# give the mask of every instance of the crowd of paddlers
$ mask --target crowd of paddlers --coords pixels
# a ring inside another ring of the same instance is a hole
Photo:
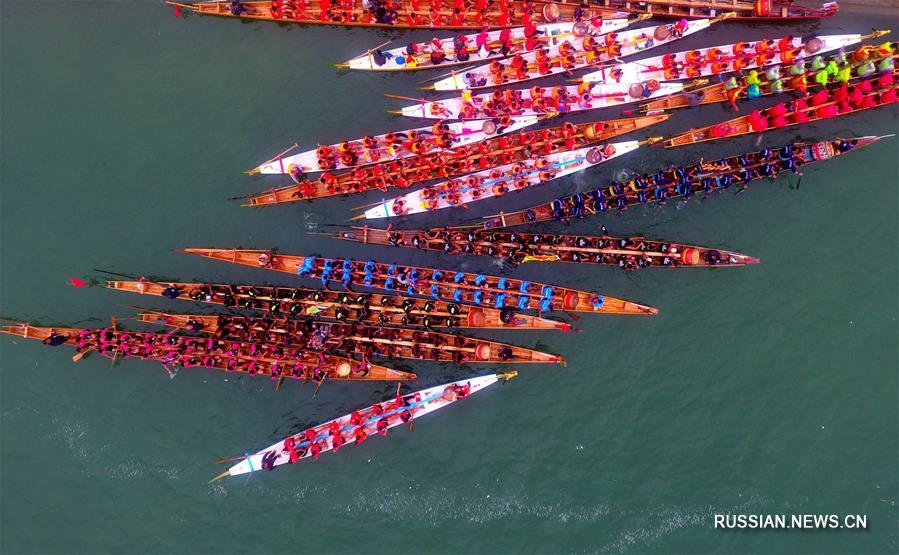
[[[590,0],[563,3],[534,0],[234,0],[188,4],[166,0],[179,10],[249,19],[356,26],[453,28],[453,35],[385,50],[386,42],[337,66],[343,70],[412,71],[473,63],[430,80],[422,89],[455,93],[453,98],[434,100],[388,95],[416,103],[392,113],[437,121],[432,125],[330,142],[287,156],[299,143],[246,173],[288,176],[293,182],[239,198],[256,206],[424,185],[420,190],[358,208],[366,212],[352,219],[411,218],[443,208],[455,208],[546,183],[657,143],[673,147],[832,119],[897,102],[896,43],[860,44],[888,33],[781,36],[667,53],[635,61],[620,60],[698,33],[735,16],[755,20],[820,18],[834,15],[837,7],[799,8],[788,0],[734,1],[726,5],[691,1],[689,8],[664,0],[613,2],[639,18]],[[717,159],[682,161],[650,173],[626,173],[518,212],[494,214],[472,225],[433,225],[421,229],[349,227],[319,233],[340,240],[453,255],[492,258],[504,262],[502,275],[380,261],[368,248],[364,259],[279,254],[273,250],[186,248],[182,252],[311,281],[319,288],[158,281],[113,273],[130,281],[106,283],[110,288],[151,296],[218,305],[229,314],[141,312],[138,323],[172,328],[164,332],[123,330],[115,319],[108,327],[91,329],[6,325],[0,332],[75,348],[75,361],[93,352],[107,359],[137,359],[157,361],[173,376],[177,368],[219,369],[237,375],[270,377],[278,386],[287,379],[320,386],[328,380],[411,381],[416,375],[377,364],[394,358],[455,364],[566,363],[560,356],[510,344],[460,335],[461,328],[570,330],[573,326],[548,314],[658,314],[658,309],[598,293],[510,277],[510,272],[525,262],[596,264],[625,269],[719,267],[755,264],[758,259],[734,251],[639,235],[615,236],[599,223],[600,234],[518,231],[513,226],[551,221],[564,222],[628,208],[748,189],[752,182],[793,174],[798,181],[809,164],[838,157],[879,141],[877,136],[792,142]],[[267,470],[377,435],[456,401],[516,372],[462,380],[396,397],[291,435],[265,450],[243,456],[225,475]],[[668,110],[719,102],[737,109],[765,95],[780,95],[772,106],[676,135],[612,143],[608,139],[656,125],[669,118]],[[640,102],[646,115],[581,123],[545,123],[551,116]],[[472,92],[562,74],[574,84]],[[660,11],[674,20],[647,27],[623,30]],[[571,80],[584,67],[591,71]]]

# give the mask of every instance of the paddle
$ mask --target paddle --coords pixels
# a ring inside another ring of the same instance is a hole
[[[229,458],[221,459],[215,461],[215,464],[223,464],[240,460],[244,460],[248,457],[245,455],[241,456],[237,456]]]
[[[456,68],[448,72],[435,76],[429,78],[418,82],[421,83],[425,83],[438,80],[442,78],[456,74],[457,72],[462,73],[468,70],[475,68],[477,64],[472,64],[468,66],[460,69]],[[419,88],[422,90],[428,90],[433,89],[433,85],[429,88]]]
[[[367,50],[365,56],[370,57],[372,52],[384,47],[392,42],[392,40],[389,40],[375,47],[371,48]],[[339,68],[344,69],[349,67],[349,62],[361,56],[356,56],[358,57],[342,62],[331,64],[335,67]],[[372,66],[375,64],[371,64]]]
[[[406,96],[387,93],[383,93],[385,97],[394,99],[405,100],[414,102],[427,103],[431,101],[421,98],[408,97]]]
[[[318,383],[313,394],[312,398],[315,398],[317,394],[318,391],[324,382],[325,380],[324,375]]]

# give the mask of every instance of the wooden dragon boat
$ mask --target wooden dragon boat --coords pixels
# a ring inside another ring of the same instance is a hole
[[[897,54],[897,42],[879,46],[863,45],[848,55],[843,51],[825,60],[817,56],[813,59],[806,58],[795,63],[788,68],[774,66],[762,73],[755,69],[744,73],[738,77],[734,76],[715,84],[658,98],[641,106],[641,110],[649,113],[664,110],[727,102],[735,109],[739,109],[737,102],[741,100],[751,100],[759,97],[788,92],[803,94],[820,86],[835,85],[867,77],[874,73],[893,70]]]
[[[610,65],[585,75],[580,79],[587,82],[614,83],[650,80],[667,81],[713,76],[776,64],[790,65],[804,58],[851,46],[865,38],[860,34],[824,35],[807,38],[787,36],[780,39],[764,39],[752,42],[741,42],[667,54],[626,63]]]
[[[301,433],[294,434],[253,454],[224,460],[219,462],[238,462],[212,480],[213,481],[230,476],[237,476],[261,470],[269,471],[279,466],[298,462],[309,457],[317,460],[321,453],[332,451],[336,453],[344,446],[350,444],[360,445],[375,435],[387,436],[390,429],[402,425],[408,425],[411,432],[413,421],[425,415],[463,399],[496,383],[500,380],[508,380],[518,375],[516,371],[499,374],[493,374],[461,380],[403,395],[397,393],[396,397],[307,429]]]
[[[366,210],[364,214],[353,219],[376,219],[410,215],[461,206],[490,198],[502,196],[511,191],[519,191],[576,173],[636,150],[643,144],[636,140],[582,148],[538,157],[530,160],[470,174],[461,178],[426,186],[421,190],[388,200]]]
[[[633,13],[650,15],[654,17],[693,18],[701,18],[714,17],[723,12],[734,12],[734,20],[764,21],[792,21],[825,18],[835,15],[838,11],[838,2],[826,2],[819,8],[798,5],[789,0],[722,0],[643,0],[639,1],[629,0],[593,0],[590,5],[612,10],[619,9]],[[571,0],[560,2],[560,4],[571,3]],[[547,0],[537,0],[541,3]]]
[[[456,66],[503,57],[533,50],[539,47],[551,48],[560,44],[562,39],[582,38],[588,35],[598,35],[622,29],[633,23],[627,19],[628,13],[618,13],[609,18],[599,20],[545,24],[535,27],[536,32],[529,37],[524,27],[489,31],[485,29],[478,33],[440,39],[436,37],[426,42],[411,42],[407,46],[386,50],[378,49],[370,50],[343,63],[336,67],[358,70],[379,71],[408,71]]]
[[[608,236],[594,236],[526,233],[472,229],[467,230],[441,229],[392,231],[383,229],[352,228],[348,230],[333,232],[332,237],[350,241],[438,251],[456,254],[482,255],[507,259],[517,264],[530,261],[549,262],[564,262],[615,265],[627,270],[653,266],[674,267],[734,266],[758,263],[758,259],[727,250],[650,240],[640,237],[619,238]]]
[[[285,155],[297,145],[249,171],[248,174],[288,174],[298,183],[304,178],[304,174],[348,169],[426,154],[473,144],[498,135],[519,131],[538,122],[538,116],[512,117],[508,125],[500,125],[498,119],[467,123],[459,122],[448,123],[440,122],[431,126],[392,132],[319,147],[292,155]]]
[[[442,333],[432,331],[341,323],[327,323],[304,319],[296,319],[223,315],[179,314],[148,311],[138,314],[141,322],[163,325],[210,335],[222,339],[247,341],[251,339],[303,349],[363,356],[451,362],[458,364],[469,363],[540,363],[565,364],[563,357],[504,343],[459,335]]]
[[[489,6],[486,0],[456,0],[452,2],[437,0],[380,0],[376,2],[357,0],[270,0],[252,1],[234,0],[188,3],[166,0],[167,4],[175,7],[177,16],[181,9],[198,14],[234,18],[289,23],[368,27],[423,29],[427,28],[452,30],[514,27],[525,26],[529,23],[538,24],[574,21],[576,12],[584,21],[616,11],[595,7],[579,11],[576,4],[561,4],[554,3],[535,5],[520,0],[500,0]]]
[[[0,326],[0,332],[41,341],[50,346],[71,345],[78,351],[75,361],[91,350],[105,357],[139,358],[160,361],[170,373],[169,366],[200,367],[281,379],[313,380],[319,383],[324,380],[354,380],[375,381],[416,379],[415,374],[395,370],[363,361],[359,362],[349,358],[297,349],[287,351],[281,346],[255,342],[227,341],[214,339],[202,340],[191,336],[118,330],[110,328],[89,329],[33,326],[26,324]]]
[[[730,15],[724,15],[714,19],[702,19],[689,22],[683,20],[675,23],[629,30],[618,33],[609,33],[600,38],[588,37],[580,41],[565,41],[560,46],[549,49],[540,49],[522,54],[518,54],[504,61],[494,60],[488,64],[453,74],[421,89],[427,90],[446,91],[471,90],[508,85],[568,72],[590,66],[594,66],[626,56],[634,55],[659,46],[665,45],[700,31]]]
[[[687,199],[696,194],[712,194],[738,184],[744,188],[756,180],[775,177],[786,172],[795,171],[808,164],[829,159],[870,145],[884,137],[869,136],[850,139],[834,139],[812,143],[792,143],[773,151],[769,149],[707,162],[701,160],[685,166],[666,169],[654,174],[644,174],[623,182],[613,182],[606,186],[559,198],[549,202],[511,213],[503,213],[485,218],[483,229],[494,229],[550,221],[566,221],[613,210],[623,211],[632,206],[644,204],[661,204],[674,199]]]
[[[540,311],[545,312],[549,310],[582,312],[652,315],[659,312],[655,308],[594,293],[517,279],[454,271],[346,259],[342,261],[312,257],[276,254],[269,251],[189,248],[181,251],[222,261],[318,279],[325,283],[335,282],[343,284],[343,267],[349,267],[349,285],[356,284],[397,294],[399,287],[406,287],[405,294],[428,296],[437,299],[450,299],[454,302],[523,310],[534,309],[531,296],[541,297]],[[365,229],[356,228],[357,240],[381,244],[379,240],[369,241]],[[334,274],[334,262],[339,263],[341,275]]]
[[[326,171],[317,181],[308,180],[247,197],[244,206],[267,205],[362,192],[374,189],[384,190],[393,186],[405,188],[415,183],[460,175],[529,159],[537,152],[547,154],[560,150],[570,150],[613,138],[666,120],[668,115],[653,115],[640,117],[610,120],[574,125],[567,122],[561,126],[492,138],[478,144],[460,147],[444,152],[434,152],[406,159],[359,168],[336,176]]]
[[[756,110],[748,115],[698,129],[694,129],[663,141],[665,148],[681,146],[764,131],[769,129],[776,129],[828,119],[897,102],[897,88],[895,80],[899,73],[895,71],[872,79],[863,80],[854,85],[838,89],[830,92],[826,89],[819,90],[808,103],[802,99],[796,99],[789,104],[781,103],[761,111]]]
[[[511,309],[500,309],[473,306],[434,299],[404,298],[400,300],[392,296],[301,288],[173,282],[164,284],[138,280],[134,281],[108,281],[107,287],[121,291],[215,304],[230,308],[264,311],[270,314],[311,317],[324,321],[357,323],[369,325],[461,329],[533,329],[570,331],[572,326],[566,322],[516,312]],[[625,314],[632,313],[624,303],[620,303],[616,312],[615,303],[610,303],[610,308],[603,312],[611,314]]]
[[[674,82],[660,82],[653,80],[626,84],[600,84],[582,83],[578,85],[557,86],[547,90],[538,86],[527,89],[497,89],[490,93],[471,96],[470,101],[467,96],[433,101],[423,101],[389,112],[408,117],[440,120],[447,119],[456,119],[464,121],[507,116],[511,117],[564,115],[577,112],[625,105],[631,103],[678,94],[685,89],[685,84]],[[703,79],[696,84],[706,84]]]

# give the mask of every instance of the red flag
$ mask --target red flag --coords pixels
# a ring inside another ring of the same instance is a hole
[[[174,15],[176,18],[180,16],[181,15],[180,10],[180,6],[176,4],[174,6]]]
[[[633,114],[633,110],[632,110],[626,109],[628,110],[622,110],[622,115],[629,116],[630,116]]]
[[[72,286],[78,288],[85,287],[88,285],[77,277],[71,277],[70,280]]]

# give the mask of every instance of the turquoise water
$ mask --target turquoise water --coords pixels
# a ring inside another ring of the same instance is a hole
[[[414,430],[280,472],[206,484],[220,469],[213,461],[267,445],[286,434],[391,395],[394,385],[328,384],[313,399],[311,388],[274,390],[271,383],[198,370],[182,371],[172,381],[156,364],[131,361],[116,365],[94,356],[73,365],[70,352],[8,337],[0,339],[1,550],[8,553],[189,552],[548,552],[885,553],[897,551],[897,310],[899,263],[897,143],[894,139],[807,170],[798,191],[794,177],[756,185],[745,194],[579,222],[571,230],[633,233],[731,248],[763,259],[749,268],[625,274],[609,267],[524,265],[514,276],[603,292],[661,308],[657,318],[583,316],[580,333],[494,332],[481,334],[566,355],[569,368],[522,366],[519,378],[417,422]],[[239,174],[297,141],[307,146],[415,125],[382,112],[401,105],[381,93],[413,94],[423,75],[342,74],[328,65],[402,34],[248,23],[196,17],[176,19],[158,2],[3,2],[0,39],[2,317],[48,324],[100,325],[114,314],[125,324],[135,305],[188,311],[195,306],[67,285],[69,277],[104,279],[94,268],[178,279],[290,284],[293,277],[225,265],[171,251],[186,246],[245,247],[501,272],[493,261],[347,244],[304,233],[347,221],[349,208],[380,199],[379,194],[263,209],[240,208],[226,197],[261,190],[284,181]],[[509,210],[597,184],[624,169],[652,171],[670,162],[735,154],[755,147],[755,136],[686,149],[647,149],[551,186],[503,198]],[[679,49],[771,35],[854,32],[897,25],[896,17],[848,11],[829,21],[799,26],[729,24],[685,40]],[[714,513],[867,514],[866,531],[725,531],[712,528]],[[822,124],[768,133],[762,143],[897,131],[897,109],[892,107]],[[730,117],[722,106],[682,112],[637,136],[666,135]],[[420,388],[500,369],[416,363]],[[465,211],[409,219],[409,227],[459,222],[496,211],[502,204],[490,200]],[[605,110],[572,121],[617,117],[618,110]]]

